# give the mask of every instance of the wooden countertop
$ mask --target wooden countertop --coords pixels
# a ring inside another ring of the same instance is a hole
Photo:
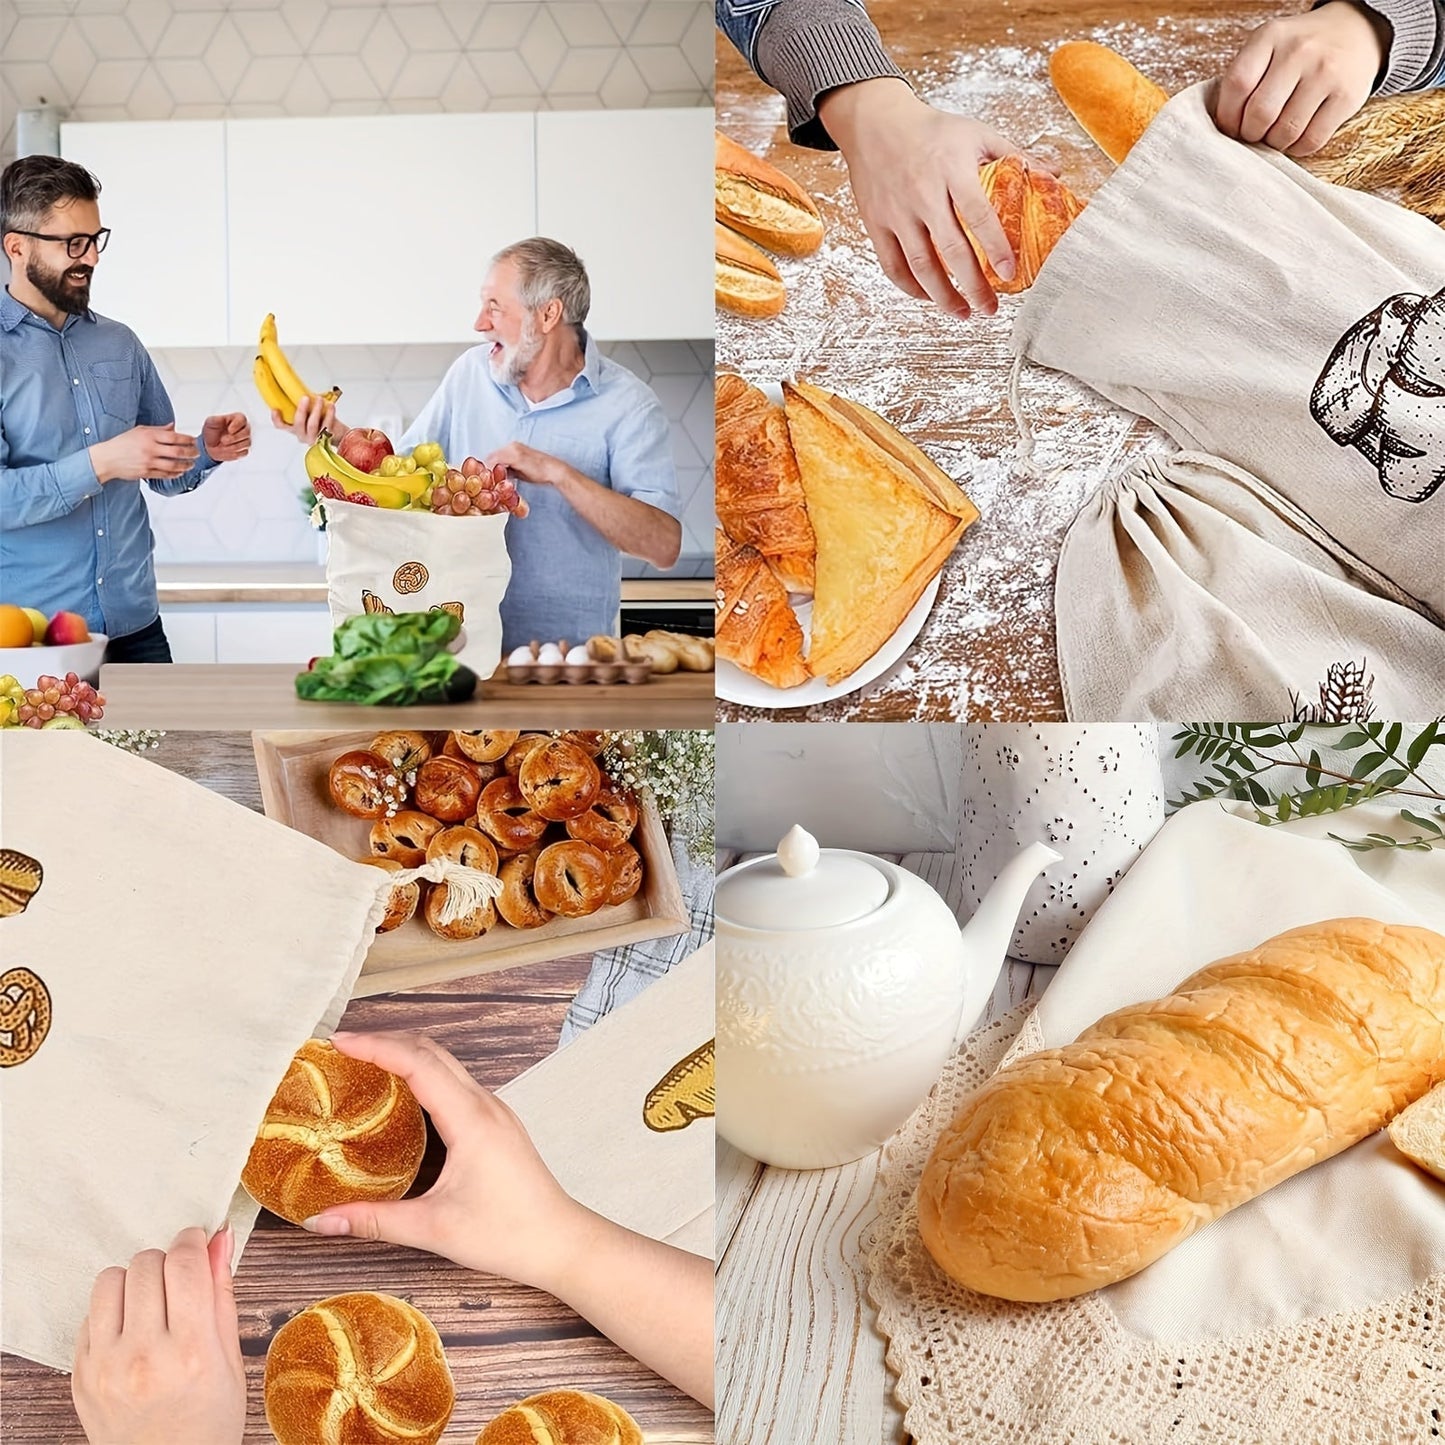
[[[1055,654],[1053,582],[1062,536],[1084,500],[1135,456],[1168,444],[1162,433],[1067,379],[1033,368],[1022,379],[1023,403],[1037,433],[1038,476],[1015,474],[1007,462],[1019,438],[1007,405],[1010,319],[1020,298],[1003,298],[999,317],[960,321],[901,294],[884,279],[857,214],[841,156],[788,144],[782,99],[761,83],[721,35],[717,45],[717,110],[719,129],[788,172],[817,198],[828,229],[823,248],[812,257],[779,262],[790,296],[782,315],[764,322],[717,312],[717,364],[759,383],[797,374],[875,409],[920,445],[968,491],[982,513],[943,570],[942,590],[920,638],[896,668],[858,693],[810,708],[769,712],[721,703],[723,720],[1060,719],[1064,710]],[[943,0],[871,0],[869,11],[890,51],[922,97],[939,107],[978,117],[1029,152],[1059,165],[1063,179],[1085,199],[1107,178],[1113,166],[1073,121],[1047,79],[1047,55],[1064,40],[1090,38],[1112,45],[1171,92],[1218,73],[1251,28],[1284,10],[1304,7],[1261,0],[980,0],[964,7]]]
[[[236,1272],[236,1287],[248,1384],[247,1445],[275,1445],[261,1409],[264,1357],[270,1338],[292,1313],[322,1297],[354,1289],[377,1289],[407,1297],[428,1314],[442,1336],[456,1383],[458,1401],[445,1441],[469,1445],[483,1425],[510,1402],[562,1383],[607,1395],[635,1415],[650,1445],[708,1445],[714,1439],[712,1418],[702,1407],[645,1368],[550,1296],[502,1279],[471,1273],[425,1254],[383,1244],[319,1240],[263,1212]],[[442,985],[354,1001],[342,1023],[351,1030],[424,1030],[457,1055],[482,1084],[496,1088],[554,1051],[564,1014],[591,965],[589,954]],[[70,1377],[6,1354],[0,1357],[0,1433],[7,1445],[87,1445],[70,1401]],[[258,811],[261,798],[248,734],[169,734],[148,757]],[[436,1177],[442,1154],[433,1146],[423,1164],[422,1183]]]
[[[104,725],[117,728],[201,729],[240,727],[269,730],[354,729],[360,727],[585,727],[712,728],[715,719],[714,674],[680,672],[655,676],[642,685],[515,685],[503,680],[485,680],[472,701],[460,705],[384,708],[302,701],[295,696],[294,679],[299,669],[293,664],[118,664],[102,667],[99,688],[106,699]]]
[[[324,605],[328,599],[324,565],[299,563],[257,564],[164,564],[157,567],[157,588],[162,606],[213,604],[267,604]],[[715,585],[711,577],[622,579],[621,594],[623,604],[694,602],[714,602]]]
[[[716,1183],[718,1438],[732,1445],[897,1445],[906,1440],[874,1308],[868,1300],[861,1239],[876,1217],[874,1194],[879,1154],[842,1167],[797,1171],[769,1167],[718,1139]],[[1044,990],[1056,969],[1008,962],[978,1027]],[[955,909],[959,903],[953,854],[882,854],[930,882]],[[719,869],[753,855],[718,854]]]

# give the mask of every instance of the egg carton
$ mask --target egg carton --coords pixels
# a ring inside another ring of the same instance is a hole
[[[506,669],[509,682],[516,684],[533,683],[545,684],[568,683],[581,685],[590,683],[605,684],[619,683],[636,684],[648,682],[652,672],[650,661],[630,662],[615,661],[570,664],[564,663],[508,663]]]

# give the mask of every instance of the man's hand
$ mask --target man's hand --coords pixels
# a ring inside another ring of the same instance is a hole
[[[249,452],[251,441],[249,422],[243,412],[207,417],[203,424],[202,439],[207,454],[218,463],[240,460]]]
[[[320,1234],[383,1240],[439,1254],[462,1266],[558,1292],[586,1212],[565,1194],[538,1154],[525,1129],[511,1109],[476,1082],[453,1056],[425,1036],[389,1032],[381,1034],[336,1034],[332,1041],[342,1053],[374,1063],[406,1080],[448,1148],[439,1179],[424,1195],[395,1202],[363,1203],[333,1207],[305,1222],[305,1227]]]
[[[208,1243],[201,1228],[182,1230],[166,1254],[156,1249],[136,1255],[129,1267],[103,1270],[92,1290],[90,1313],[79,1331],[72,1383],[73,1403],[91,1445],[241,1445],[246,1413],[245,1379],[230,1268],[235,1239],[228,1225]]]
[[[1350,0],[1331,0],[1316,10],[1270,21],[1254,31],[1223,74],[1214,95],[1214,120],[1224,134],[1247,143],[1262,143],[1295,157],[1312,156],[1370,98],[1388,49],[1390,34],[1389,22]]]
[[[153,426],[144,425],[135,427],[107,441],[94,444],[88,450],[98,480],[102,483],[118,480],[164,479],[182,476],[194,465],[199,455],[195,437],[175,431],[170,425]]]
[[[513,476],[523,481],[556,486],[560,468],[566,466],[559,459],[530,446],[513,441],[492,452],[482,460],[484,466],[493,470],[500,466]]]
[[[278,429],[291,432],[300,441],[309,446],[314,444],[323,429],[327,430],[335,442],[349,429],[336,419],[334,404],[330,402],[320,403],[318,399],[310,396],[304,396],[297,404],[293,422],[289,425],[284,421],[280,412],[274,409],[270,413],[273,425]]]
[[[914,298],[929,299],[958,316],[995,313],[998,304],[963,227],[966,223],[998,275],[1006,280],[1014,276],[1015,259],[998,218],[984,195],[978,176],[982,164],[1018,150],[1001,135],[971,118],[936,110],[917,98],[904,81],[880,77],[828,91],[819,103],[819,115],[846,159],[856,204],[884,271],[897,287]]]

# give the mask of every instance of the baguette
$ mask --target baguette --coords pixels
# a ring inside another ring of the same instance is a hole
[[[1114,51],[1093,41],[1068,42],[1054,51],[1049,62],[1050,77],[1058,94],[1080,125],[1116,164],[1122,161],[1169,98],[1167,93]]]
[[[715,219],[770,249],[791,256],[803,256],[819,249],[825,229],[815,203],[797,182],[718,131],[715,148]]]
[[[1051,1302],[1130,1277],[1221,1215],[1304,1169],[1357,1143],[1445,1077],[1445,937],[1427,930],[1354,917],[1299,927],[1197,972],[1166,998],[1116,1011],[1083,1032],[1075,1043],[1029,1055],[1000,1070],[970,1097],[939,1140],[922,1175],[917,1206],[921,1238],[944,1272],[972,1290],[1013,1300]]]
[[[715,301],[717,305],[749,317],[762,318],[774,316],[783,309],[786,298],[785,287],[776,266],[764,252],[720,223],[715,221]]]

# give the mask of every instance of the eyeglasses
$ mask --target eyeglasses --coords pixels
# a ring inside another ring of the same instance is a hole
[[[104,228],[93,234],[79,234],[68,236],[59,236],[20,230],[15,233],[38,239],[65,244],[68,256],[72,259],[80,259],[94,244],[97,254],[104,252],[111,234],[110,228]]]

